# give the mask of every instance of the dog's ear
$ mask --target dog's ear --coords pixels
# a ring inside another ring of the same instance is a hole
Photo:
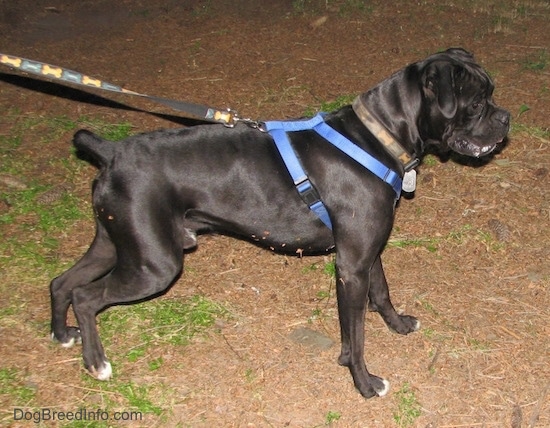
[[[445,54],[465,62],[473,62],[474,58],[473,54],[461,48],[450,48],[443,52]]]
[[[457,108],[457,100],[455,92],[455,81],[454,77],[455,69],[454,65],[448,61],[434,61],[425,67],[422,81],[424,94],[428,99],[435,100],[445,118],[450,119],[456,114]]]

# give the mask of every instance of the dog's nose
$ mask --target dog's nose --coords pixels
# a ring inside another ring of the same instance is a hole
[[[497,110],[494,114],[493,118],[506,126],[508,126],[510,122],[510,113],[505,110]]]

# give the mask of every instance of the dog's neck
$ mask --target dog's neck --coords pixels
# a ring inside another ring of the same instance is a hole
[[[373,116],[362,101],[360,95],[353,101],[352,108],[357,116],[363,124],[393,157],[402,165],[405,172],[409,171],[414,168],[419,164],[420,160],[404,148],[402,144],[388,131],[384,125]]]

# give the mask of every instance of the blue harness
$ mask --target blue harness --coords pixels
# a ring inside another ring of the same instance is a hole
[[[294,121],[269,121],[263,123],[262,129],[270,133],[294,182],[297,190],[301,197],[308,206],[330,230],[332,226],[328,212],[317,191],[311,183],[298,158],[290,142],[287,133],[296,131],[313,130],[333,145],[392,187],[396,194],[396,199],[399,199],[402,188],[402,179],[399,174],[386,166],[328,125],[324,119],[325,113],[319,113],[311,119]]]

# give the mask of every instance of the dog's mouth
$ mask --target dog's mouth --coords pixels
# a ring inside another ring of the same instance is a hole
[[[484,142],[479,141],[474,138],[467,138],[463,136],[458,136],[455,138],[450,140],[448,143],[449,148],[458,153],[468,156],[478,158],[488,155],[496,149],[498,145],[502,143],[504,139],[504,137],[490,143]]]

